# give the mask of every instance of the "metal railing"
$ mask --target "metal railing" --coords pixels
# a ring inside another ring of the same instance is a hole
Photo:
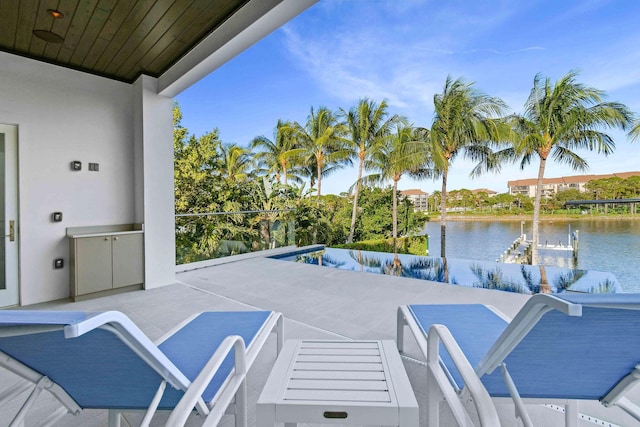
[[[222,212],[190,213],[175,214],[176,234],[176,265],[185,264],[239,254],[281,247],[295,244],[295,209],[285,209],[281,210],[253,210]]]

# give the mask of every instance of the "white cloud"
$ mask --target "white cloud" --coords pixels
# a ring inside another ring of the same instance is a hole
[[[519,112],[528,96],[536,72],[555,79],[575,68],[581,69],[580,81],[623,97],[613,99],[640,107],[640,50],[640,34],[631,31],[611,40],[606,39],[604,26],[615,27],[618,17],[605,18],[617,5],[609,1],[593,0],[561,4],[556,11],[549,11],[543,23],[539,21],[546,6],[539,1],[519,2],[496,0],[489,2],[438,2],[431,0],[391,1],[356,2],[327,0],[320,3],[322,19],[300,26],[294,21],[283,29],[285,44],[294,65],[305,72],[321,91],[344,103],[345,109],[361,98],[386,99],[393,109],[399,110],[419,125],[429,126],[434,93],[440,92],[447,75],[477,82],[479,89],[505,100],[514,112]],[[489,188],[505,192],[507,179],[533,178],[538,170],[532,164],[522,171],[516,166],[505,168],[501,175],[485,175],[472,181],[468,172],[474,167],[460,158],[453,165],[451,188]],[[639,149],[624,143],[621,135],[618,152],[607,159],[593,158],[591,173],[638,169],[630,163],[635,157],[628,154]],[[440,183],[429,181],[415,183],[403,177],[404,188],[416,187],[437,190]],[[547,176],[573,175],[577,173],[561,165],[554,165]],[[340,175],[348,178],[331,177],[326,182],[327,188],[341,180],[352,182],[350,174],[346,170]],[[594,16],[603,17],[601,21],[588,20],[574,27],[574,22]]]
[[[494,29],[519,11],[512,1],[495,1],[489,6],[472,6],[480,11],[484,8],[491,8],[491,13],[482,13],[472,10],[468,14],[461,13],[460,6],[423,1],[403,2],[401,7],[395,1],[375,2],[377,8],[344,8],[342,15],[336,16],[337,6],[348,6],[345,2],[324,2],[324,13],[331,13],[330,22],[319,28],[290,24],[283,28],[285,45],[292,57],[292,62],[301,69],[327,93],[343,102],[352,103],[361,98],[386,99],[390,106],[405,111],[413,121],[422,121],[422,117],[411,115],[412,108],[431,108],[434,93],[440,91],[447,75],[457,77],[468,73],[469,68],[473,68],[475,57],[491,55],[506,57],[544,51],[544,46],[531,45],[513,49],[504,49],[496,47],[467,46],[474,35]],[[364,15],[349,16],[354,9]],[[393,14],[395,21],[384,14]]]

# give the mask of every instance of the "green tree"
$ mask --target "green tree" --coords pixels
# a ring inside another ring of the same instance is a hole
[[[364,240],[383,239],[392,237],[393,229],[391,218],[392,214],[393,196],[392,191],[388,188],[375,187],[371,188],[364,186],[362,190],[362,200],[361,205],[362,213],[358,220],[358,229],[356,232],[357,240]]]
[[[577,189],[569,189],[560,191],[554,195],[550,202],[555,209],[560,209],[564,208],[567,201],[578,200],[583,200],[585,195],[586,194],[581,192]]]
[[[514,196],[508,193],[501,193],[494,196],[491,200],[493,204],[492,207],[497,209],[502,210],[506,209],[511,210],[513,205],[513,202],[515,198]]]
[[[292,135],[302,150],[302,157],[305,164],[313,164],[315,168],[317,189],[317,200],[321,198],[321,189],[322,177],[326,176],[339,169],[349,162],[349,151],[344,148],[346,126],[338,121],[335,114],[325,107],[320,107],[316,112],[312,107],[304,127],[294,121],[292,127]]]
[[[341,110],[341,114],[344,118],[348,129],[349,137],[346,141],[346,148],[351,151],[351,156],[358,159],[358,170],[353,192],[353,203],[351,221],[347,243],[353,242],[357,214],[358,200],[361,188],[361,182],[365,160],[371,157],[375,151],[379,150],[390,133],[394,122],[398,120],[398,115],[389,117],[385,100],[378,104],[366,98],[360,100],[356,106],[347,111]]]
[[[176,214],[193,214],[217,211],[221,206],[218,192],[212,190],[220,186],[221,177],[218,173],[221,167],[219,152],[221,143],[219,139],[217,129],[198,138],[188,134],[188,130],[181,125],[182,114],[178,105],[174,104],[173,114],[174,124],[174,172],[175,206]],[[209,258],[215,253],[218,241],[215,235],[215,225],[211,222],[204,221],[199,217],[177,217],[176,226],[176,262],[180,263]]]
[[[517,194],[517,195],[513,197],[513,204],[518,207],[521,211],[527,212],[531,212],[533,209],[533,202],[531,198],[525,195],[521,194]]]
[[[321,243],[329,244],[329,240],[330,230],[332,225],[326,216],[325,212],[317,202],[311,203],[310,199],[300,199],[296,207],[295,225],[296,229],[296,242],[297,246],[304,246],[312,244]]]
[[[270,140],[264,136],[260,136],[253,139],[250,147],[261,150],[255,154],[255,159],[266,167],[268,175],[274,175],[277,182],[283,182],[286,186],[291,170],[290,166],[297,156],[300,156],[303,150],[296,147],[295,140],[291,134],[291,123],[285,122],[278,120],[274,134],[274,139]]]
[[[455,159],[461,152],[465,157],[475,161],[483,161],[489,156],[488,144],[499,139],[497,123],[493,118],[502,114],[503,110],[506,106],[502,100],[487,95],[474,88],[473,83],[468,83],[461,79],[453,80],[447,76],[443,92],[434,96],[434,103],[435,115],[430,132],[429,145],[436,175],[442,178],[441,201],[440,207],[441,215],[441,256],[446,258],[446,220],[447,182],[450,166]]]
[[[473,200],[474,208],[481,211],[484,211],[484,208],[490,207],[492,203],[491,197],[487,191],[483,190],[478,190],[473,195]]]
[[[640,194],[640,176],[633,176],[626,178],[623,182],[625,198],[637,198]]]
[[[298,246],[320,243],[330,245],[344,242],[348,227],[349,201],[346,197],[333,195],[327,195],[318,200],[313,201],[309,198],[299,198],[296,203],[296,241]]]
[[[570,71],[554,84],[547,78],[543,78],[541,74],[535,75],[533,87],[524,107],[524,115],[511,117],[513,133],[511,139],[512,146],[498,153],[498,158],[519,161],[522,169],[535,158],[539,159],[537,183],[534,205],[532,232],[532,265],[537,265],[538,259],[539,226],[543,178],[548,158],[570,165],[575,170],[585,171],[588,167],[587,161],[574,150],[583,149],[607,155],[613,152],[615,144],[611,136],[601,130],[603,128],[628,128],[633,115],[623,104],[603,101],[604,91],[576,82],[577,71]]]
[[[593,199],[598,200],[609,199],[609,192],[608,183],[600,178],[596,180],[592,180],[588,181],[585,185],[585,190],[591,193],[593,197]]]
[[[271,247],[272,243],[272,234],[276,225],[280,228],[286,227],[288,216],[288,211],[295,207],[295,199],[294,190],[292,187],[278,183],[271,183],[266,176],[261,179],[253,181],[250,195],[251,199],[250,209],[260,211],[259,215],[252,218],[251,225],[258,230],[260,237],[260,241],[257,249],[267,249]],[[281,233],[280,239],[282,243],[288,243],[288,237],[287,233]]]
[[[220,145],[221,165],[221,172],[224,177],[230,181],[234,182],[246,180],[250,175],[253,169],[253,163],[251,153],[247,148],[241,147],[234,143]]]
[[[404,174],[419,178],[426,178],[431,174],[430,164],[431,160],[425,147],[425,142],[415,137],[422,137],[422,130],[417,130],[400,122],[396,127],[395,133],[386,138],[384,145],[373,153],[371,159],[367,164],[367,169],[375,170],[379,172],[365,177],[367,181],[380,183],[391,180],[393,184],[392,220],[393,232],[392,230],[394,253],[397,249],[398,199],[397,192],[398,183]]]
[[[428,205],[430,210],[434,211],[434,212],[438,210],[437,206],[440,206],[441,200],[441,195],[440,191],[435,190],[432,194],[432,195],[428,197]]]

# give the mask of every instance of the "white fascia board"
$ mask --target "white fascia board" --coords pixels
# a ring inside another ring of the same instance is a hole
[[[231,59],[317,2],[319,0],[252,0],[243,7],[157,79],[159,94],[168,97],[174,97],[227,62]]]

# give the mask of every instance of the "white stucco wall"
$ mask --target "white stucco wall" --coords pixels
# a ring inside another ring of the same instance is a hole
[[[20,208],[20,255],[21,304],[25,305],[69,297],[68,243],[65,234],[67,227],[132,223],[136,221],[134,161],[134,149],[133,86],[0,52],[0,123],[18,125]],[[62,211],[65,219],[60,223],[53,223],[50,218],[53,211]],[[65,269],[53,270],[54,258],[65,258]],[[71,171],[70,162],[74,160],[82,161],[82,170],[78,172]],[[88,170],[88,162],[100,163],[100,172],[93,172]]]

